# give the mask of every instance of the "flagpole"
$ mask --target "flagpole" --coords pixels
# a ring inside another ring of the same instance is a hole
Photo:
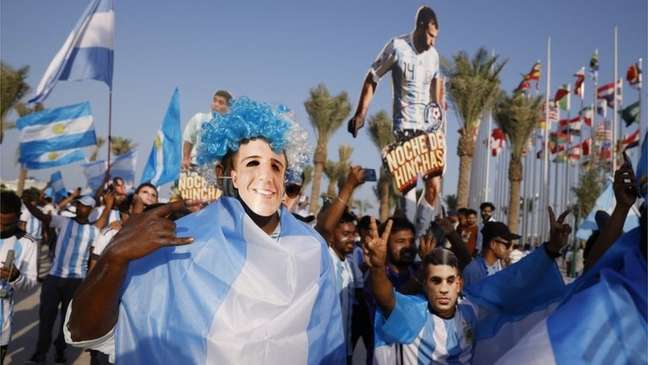
[[[639,104],[639,113],[638,117],[640,133],[639,139],[640,143],[639,146],[639,150],[641,150],[641,147],[644,142],[644,138],[646,131],[646,123],[643,122],[642,118],[642,114],[643,114],[641,110],[643,106],[643,97],[642,92],[643,82],[642,77],[643,63],[643,59],[639,57],[638,62],[639,71],[638,72],[639,82],[638,86]]]
[[[617,139],[618,109],[617,101],[618,65],[618,29],[616,25],[614,27],[614,63],[613,94],[613,125],[612,132],[613,136],[612,153],[612,170],[611,174],[613,177],[616,170],[617,158],[616,148],[618,147]]]
[[[548,161],[549,157],[548,152],[548,132],[550,123],[549,116],[549,99],[551,76],[551,39],[550,35],[547,39],[547,70],[545,100],[545,117],[543,159],[543,169],[542,174],[543,186],[541,190],[542,196],[542,209],[540,230],[543,234],[543,241],[547,234],[546,230],[547,224],[547,218],[545,213],[549,204],[549,197],[550,193],[549,184],[549,166]]]
[[[110,88],[109,93],[109,106],[108,133],[108,137],[107,144],[108,148],[107,155],[107,168],[106,173],[109,177],[110,173],[111,163],[111,140],[112,118],[112,88]]]
[[[596,163],[598,159],[597,153],[600,153],[598,149],[598,145],[596,135],[597,128],[596,119],[598,113],[597,110],[597,100],[598,78],[598,70],[592,69],[593,85],[592,116],[592,129],[590,130],[590,134],[592,138],[592,145],[590,161],[590,168],[597,168]],[[598,60],[598,49],[596,49],[595,52]],[[605,117],[602,123],[605,129]],[[592,131],[594,132],[592,136]]]

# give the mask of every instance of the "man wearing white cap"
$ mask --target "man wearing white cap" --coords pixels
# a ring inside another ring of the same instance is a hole
[[[41,290],[39,317],[39,333],[35,352],[30,359],[30,363],[44,363],[51,343],[52,329],[57,318],[57,312],[61,303],[61,324],[57,331],[59,335],[55,341],[56,352],[55,363],[65,363],[65,351],[66,345],[62,329],[63,320],[69,303],[74,293],[86,275],[91,244],[105,224],[112,206],[107,206],[99,220],[94,225],[87,220],[96,203],[93,197],[87,195],[79,198],[75,201],[76,215],[73,219],[59,215],[46,215],[28,201],[23,202],[32,215],[43,222],[43,224],[56,229],[58,234],[54,258],[50,272],[44,281]],[[110,198],[105,204],[113,204]]]

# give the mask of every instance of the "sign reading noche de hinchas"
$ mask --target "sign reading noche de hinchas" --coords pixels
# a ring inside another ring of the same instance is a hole
[[[431,177],[443,174],[444,169],[446,148],[445,141],[445,133],[439,130],[427,133],[422,130],[413,135],[395,142],[385,147],[382,152],[382,159],[392,176],[394,184],[401,193],[405,193],[415,186],[418,176]]]
[[[195,199],[207,201],[212,201],[219,198],[223,192],[216,187],[216,186],[208,184],[207,179],[200,175],[199,171],[193,170],[181,172],[178,184],[178,189],[182,198],[185,199]]]

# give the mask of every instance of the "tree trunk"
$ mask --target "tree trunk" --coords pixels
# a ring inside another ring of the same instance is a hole
[[[319,139],[314,156],[314,163],[313,176],[311,186],[310,209],[310,214],[316,214],[319,209],[319,198],[320,192],[321,178],[326,160],[326,145],[327,145],[326,141],[321,141]]]
[[[470,191],[470,183],[472,163],[475,145],[474,141],[472,138],[472,133],[467,133],[464,131],[459,138],[457,150],[460,160],[460,167],[457,191],[457,208],[464,208],[468,207],[468,202]]]
[[[380,199],[379,213],[380,221],[385,222],[389,216],[390,200],[389,190],[391,182],[389,175],[382,170],[381,172],[381,176],[378,183],[378,187]]]
[[[336,190],[336,181],[332,178],[330,178],[328,183],[327,194],[329,197],[333,197],[337,195]]]
[[[21,165],[19,173],[18,181],[17,182],[16,193],[18,196],[22,196],[23,190],[24,192],[25,181],[27,177],[28,170],[26,169]]]
[[[520,156],[515,156],[511,155],[511,159],[509,165],[510,196],[508,215],[508,227],[511,232],[516,233],[518,229],[520,206],[520,190],[523,172],[523,168]]]

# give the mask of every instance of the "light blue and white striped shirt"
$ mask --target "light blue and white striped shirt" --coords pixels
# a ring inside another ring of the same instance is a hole
[[[22,211],[21,212],[20,221],[25,222],[25,232],[37,240],[42,240],[42,222],[33,216],[23,205]]]
[[[91,246],[99,232],[95,226],[90,224],[80,224],[75,220],[71,218],[60,216],[52,216],[50,226],[55,228],[59,231],[52,267],[50,271],[50,275],[65,278],[85,278]]]
[[[372,65],[369,71],[376,84],[385,73],[391,71],[393,86],[393,130],[411,129],[426,130],[425,113],[426,106],[431,102],[431,82],[436,77],[439,70],[439,58],[437,50],[433,47],[421,53],[417,53],[411,33],[392,38],[385,46]]]

